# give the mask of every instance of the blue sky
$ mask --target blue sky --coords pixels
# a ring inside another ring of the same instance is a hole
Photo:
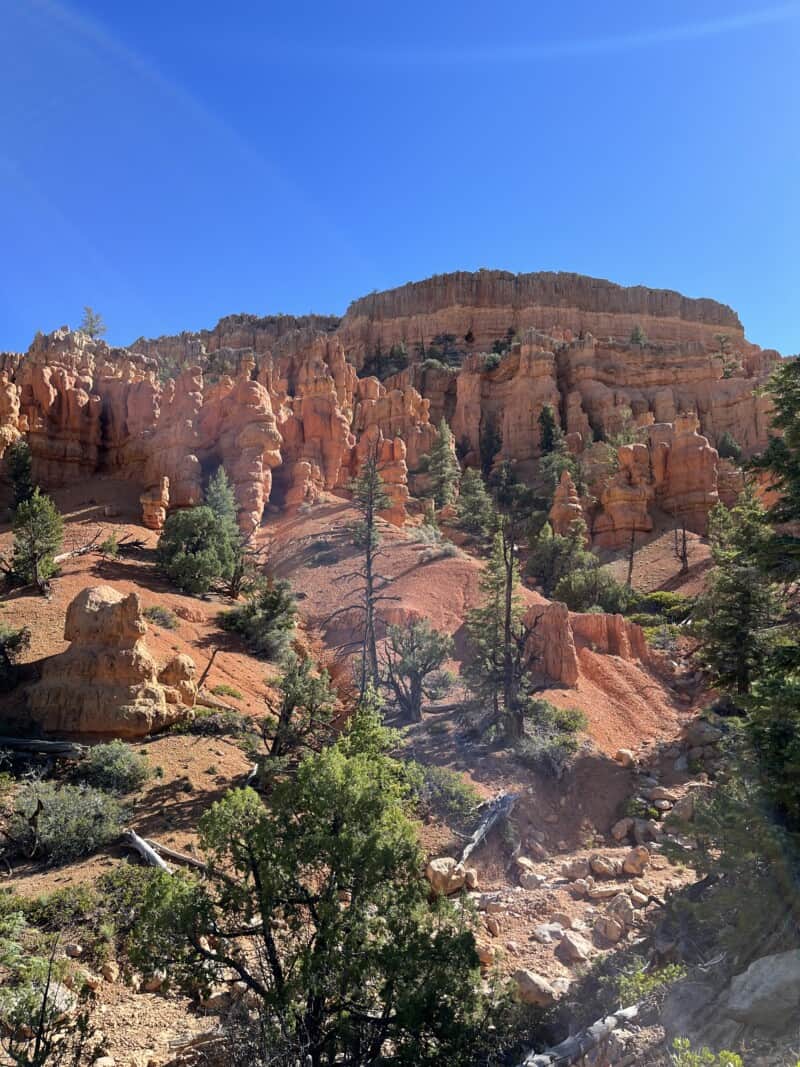
[[[77,323],[86,302],[104,313],[112,343],[210,325],[227,312],[343,313],[350,298],[452,269],[567,270],[721,299],[738,309],[752,341],[790,353],[800,351],[800,137],[800,3],[681,0],[660,4],[558,0],[303,2],[176,0],[0,0],[0,349],[24,349],[36,330]]]

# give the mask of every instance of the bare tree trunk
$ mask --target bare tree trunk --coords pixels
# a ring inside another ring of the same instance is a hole
[[[634,566],[635,548],[636,528],[634,526],[631,532],[631,536],[629,548],[628,565],[626,584],[628,588],[632,588],[632,582]]]

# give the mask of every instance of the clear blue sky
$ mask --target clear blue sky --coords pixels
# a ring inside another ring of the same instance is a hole
[[[210,325],[229,312],[343,313],[350,298],[452,269],[566,270],[715,297],[737,308],[752,340],[792,354],[800,349],[800,4],[731,0],[672,0],[661,4],[587,0],[442,0],[213,3],[207,0],[0,0],[0,348],[24,349],[35,331],[77,322],[86,302],[104,314],[112,343]]]

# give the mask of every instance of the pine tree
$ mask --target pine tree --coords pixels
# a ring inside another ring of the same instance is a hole
[[[783,360],[771,377],[768,388],[774,406],[773,425],[783,431],[781,437],[772,437],[765,452],[753,462],[755,467],[769,471],[772,477],[771,487],[779,491],[780,497],[770,510],[769,516],[775,523],[796,522],[800,519],[800,359]]]
[[[87,334],[91,339],[97,339],[105,335],[106,331],[106,326],[101,315],[95,312],[91,306],[84,306],[82,319],[79,328],[80,331]]]
[[[386,510],[390,504],[379,469],[376,450],[374,446],[368,453],[359,474],[350,484],[353,502],[362,517],[353,527],[353,541],[363,554],[363,565],[350,576],[358,579],[362,586],[360,607],[363,614],[359,691],[362,699],[369,685],[377,689],[379,678],[376,626],[376,605],[385,595],[381,592],[389,581],[377,572],[376,563],[380,554],[380,536],[377,523],[379,512]]]
[[[540,441],[540,451],[542,455],[562,450],[564,446],[564,435],[558,422],[552,405],[546,403],[540,412],[538,418]]]
[[[484,541],[489,536],[495,524],[495,508],[480,471],[470,468],[465,471],[461,481],[459,494],[456,505],[459,527]]]
[[[428,457],[428,470],[437,508],[454,502],[460,477],[460,467],[456,456],[454,437],[445,419],[442,417],[437,431],[437,435]]]
[[[32,463],[30,449],[26,441],[20,438],[8,447],[6,453],[9,475],[13,486],[15,507],[30,499],[33,494],[35,487],[32,474]]]
[[[443,663],[453,652],[453,642],[451,637],[432,628],[428,620],[415,620],[409,624],[388,627],[385,655],[388,683],[405,718],[414,722],[422,721],[422,697],[431,695],[430,677],[440,670]]]
[[[597,567],[600,561],[586,548],[587,528],[584,520],[575,520],[565,535],[554,534],[551,525],[547,521],[532,543],[526,569],[528,574],[540,584],[546,597],[551,597],[560,580],[572,572]]]
[[[13,552],[11,562],[11,572],[16,579],[25,584],[33,584],[41,591],[45,591],[48,581],[56,571],[54,558],[63,542],[63,521],[53,501],[37,487],[29,499],[17,506],[13,521]]]
[[[237,529],[237,507],[233,489],[223,466],[219,466],[210,479],[205,494],[205,502],[222,522],[234,530]]]
[[[769,544],[773,535],[766,522],[765,512],[751,491],[745,489],[734,508],[729,511],[720,504],[711,512],[709,529],[714,565],[705,594],[700,598],[697,611],[700,621],[696,629],[701,642],[699,658],[718,685],[733,688],[740,697],[748,693],[753,678],[767,661],[772,644],[770,629],[779,617],[780,601],[761,565],[761,560],[769,556]]]
[[[495,534],[492,552],[480,579],[480,589],[483,596],[482,604],[468,613],[467,630],[474,655],[463,671],[466,681],[475,694],[491,704],[491,721],[496,722],[505,714],[507,731],[514,737],[522,736],[522,714],[517,702],[521,671],[521,656],[524,639],[521,602],[518,594],[519,570],[506,530],[501,529]]]

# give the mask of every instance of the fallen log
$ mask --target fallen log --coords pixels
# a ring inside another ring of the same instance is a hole
[[[17,751],[29,752],[35,754],[50,755],[57,758],[80,759],[86,755],[87,750],[86,746],[67,741],[49,740],[34,738],[24,738],[0,736],[0,748],[5,748]]]
[[[481,822],[470,838],[462,853],[459,863],[463,865],[474,851],[480,845],[497,822],[509,816],[515,805],[517,798],[517,794],[509,793],[501,793],[486,805],[486,813]]]
[[[195,699],[195,704],[212,710],[237,712],[237,709],[205,691],[206,690],[198,689]]]
[[[172,875],[172,870],[149,843],[138,835],[130,828],[123,831],[122,838],[124,845],[133,849],[138,852],[149,866],[153,866],[166,872]]]
[[[639,1004],[621,1010],[597,1021],[577,1034],[569,1037],[556,1046],[543,1053],[530,1053],[520,1062],[519,1067],[569,1067],[579,1061],[599,1045],[616,1029],[624,1023],[633,1019],[639,1014]]]
[[[152,839],[140,839],[158,854],[172,860],[177,863],[192,867],[203,871],[207,871],[207,865],[201,860],[196,857],[178,851],[170,848]]]

